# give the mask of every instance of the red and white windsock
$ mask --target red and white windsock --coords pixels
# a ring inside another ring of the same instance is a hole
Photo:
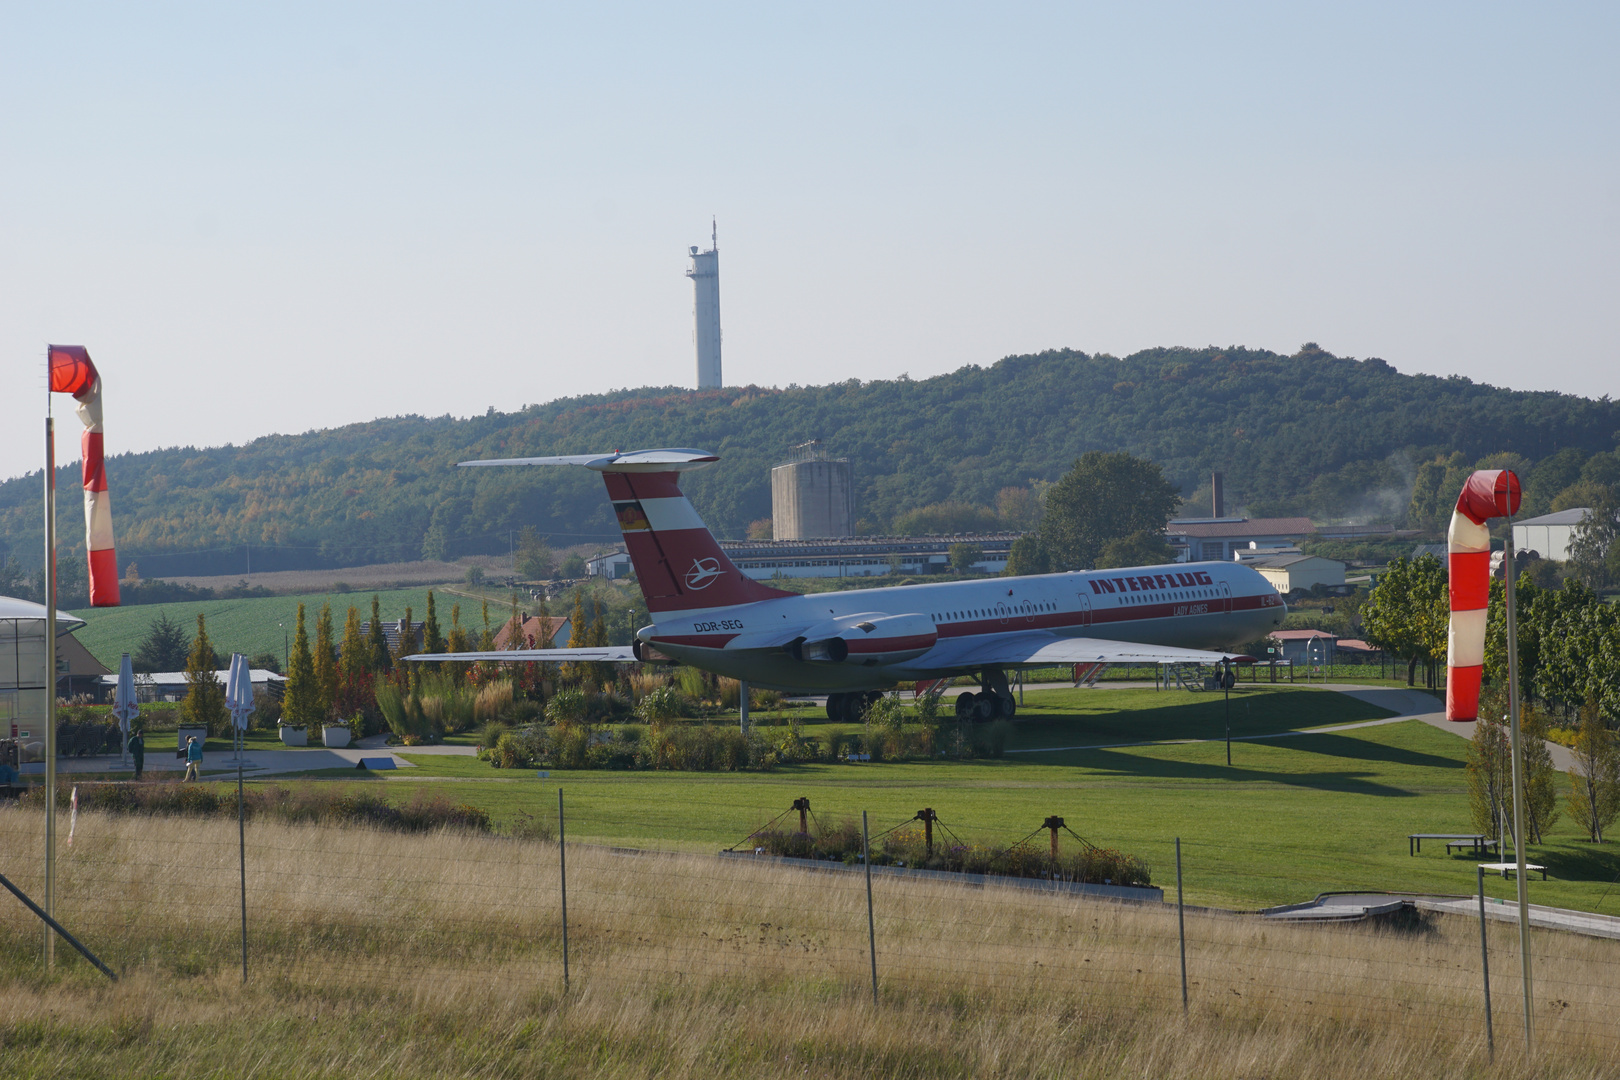
[[[1521,496],[1519,479],[1511,470],[1474,471],[1462,488],[1448,531],[1450,620],[1448,637],[1447,720],[1462,722],[1477,720],[1483,665],[1490,586],[1490,540],[1488,522],[1493,517],[1510,516],[1518,511]]]
[[[50,391],[71,394],[78,403],[76,411],[85,428],[81,441],[82,479],[84,492],[90,604],[94,607],[117,607],[121,603],[109,498],[104,464],[101,383],[98,373],[85,347],[49,345]]]

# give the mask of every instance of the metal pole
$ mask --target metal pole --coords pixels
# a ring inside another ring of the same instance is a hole
[[[869,930],[869,950],[871,969],[872,994],[874,1006],[878,1005],[878,983],[875,953],[875,924],[874,920],[871,869],[869,850],[868,815],[863,809],[863,841],[862,854],[865,871]]]
[[[1510,734],[1511,738],[1515,855],[1525,1035],[1527,1052],[1534,1050],[1533,994],[1529,934],[1528,904],[1524,828],[1524,771],[1521,738],[1513,555],[1512,518],[1509,514],[1504,563],[1506,630],[1509,677]]]
[[[561,880],[562,948],[564,987],[566,993],[570,980],[567,911],[566,904],[566,844],[564,814],[563,789],[559,787],[558,794],[559,818],[559,855]]]
[[[239,751],[238,756],[239,863],[241,906],[242,974],[244,985],[248,978],[248,936],[245,871],[245,818],[243,784],[243,766],[242,757]]]
[[[1485,1010],[1485,1022],[1488,1050],[1492,1061],[1494,1061],[1494,1041],[1486,929],[1485,896],[1483,885],[1483,866],[1477,866],[1479,919]]]
[[[1228,674],[1227,661],[1223,658],[1221,681],[1224,690],[1225,698],[1226,751],[1226,764],[1231,767],[1230,707],[1230,689],[1228,685]]]
[[[38,905],[2,874],[0,874],[0,885],[11,892],[47,925],[47,933],[54,931],[59,934],[82,955],[112,980],[118,981],[115,973]]]
[[[1184,1016],[1188,1013],[1188,985],[1186,961],[1186,949],[1184,915],[1184,903],[1180,838],[1176,837],[1175,844],[1177,884],[1178,931],[1180,943],[1181,986]]]
[[[45,751],[45,833],[44,916],[54,918],[55,881],[57,776],[56,771],[56,615],[57,588],[54,495],[55,490],[54,421],[49,412],[50,397],[47,391],[48,410],[45,424],[44,529],[45,555],[44,575],[46,618],[45,664],[46,668]],[[44,934],[43,961],[47,969],[54,967],[55,937],[48,924]],[[47,380],[50,362],[47,357]]]
[[[747,734],[749,727],[749,684],[744,680],[739,680],[739,687],[740,694],[739,703],[739,709],[740,729],[743,734]]]

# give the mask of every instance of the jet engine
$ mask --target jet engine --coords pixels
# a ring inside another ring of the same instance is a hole
[[[796,659],[809,662],[861,664],[867,666],[885,665],[912,659],[928,651],[937,641],[937,628],[930,617],[918,613],[894,615],[878,613],[863,613],[834,619],[810,628],[785,648]]]

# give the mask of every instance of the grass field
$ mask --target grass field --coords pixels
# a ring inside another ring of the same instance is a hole
[[[307,628],[312,640],[321,604],[332,604],[335,634],[341,636],[348,606],[356,606],[363,621],[369,621],[372,592],[355,591],[147,605],[118,608],[88,609],[72,612],[88,624],[74,634],[101,662],[116,671],[122,652],[135,652],[151,624],[161,612],[180,624],[188,636],[194,634],[197,614],[204,614],[210,639],[219,653],[241,652],[250,656],[266,652],[282,657],[287,634],[295,633],[297,604],[305,603]],[[420,620],[425,614],[427,589],[422,588],[379,591],[382,619],[392,622],[404,617],[406,605],[412,608],[413,619]],[[463,624],[482,630],[480,602],[444,595],[440,589],[436,599],[445,601],[437,610],[441,625],[448,633],[452,604],[461,603]],[[504,606],[491,601],[492,623],[505,617]]]
[[[568,849],[569,979],[564,983],[558,845],[450,832],[415,836],[362,829],[256,823],[247,833],[248,979],[243,984],[235,822],[170,823],[84,813],[59,867],[59,912],[122,976],[113,984],[59,944],[57,969],[41,973],[39,924],[17,903],[0,907],[0,1044],[6,1076],[47,1077],[1005,1077],[1306,1078],[1594,1077],[1612,1075],[1620,942],[1534,931],[1539,1046],[1525,1056],[1516,1023],[1518,991],[1512,927],[1491,927],[1498,1055],[1487,1063],[1475,923],[1433,915],[1393,927],[1301,927],[1190,911],[1185,922],[1188,1005],[1182,1014],[1177,913],[1171,905],[1123,905],[1029,890],[877,877],[872,886],[877,994],[874,1002],[863,876],[693,855],[638,856],[581,844]],[[25,889],[39,889],[37,817],[0,809],[0,866]]]
[[[1037,751],[978,761],[794,765],[770,773],[564,772],[501,771],[471,757],[403,753],[417,768],[362,783],[383,784],[403,799],[420,790],[439,791],[488,810],[499,824],[523,813],[554,818],[558,787],[566,793],[570,836],[626,846],[709,852],[735,844],[804,795],[823,820],[870,814],[874,834],[931,806],[951,833],[965,840],[1005,846],[1034,831],[1049,814],[1064,817],[1070,829],[1092,842],[1145,857],[1158,883],[1173,883],[1173,839],[1181,836],[1190,901],[1244,909],[1296,901],[1336,889],[1472,893],[1475,860],[1430,846],[1418,857],[1408,856],[1407,833],[1469,830],[1463,739],[1418,721],[1313,733],[1303,729],[1376,720],[1385,713],[1337,692],[1264,686],[1232,693],[1233,736],[1283,736],[1234,742],[1228,767],[1223,742],[1174,742],[1187,739],[1221,739],[1226,703],[1214,695],[1144,690],[1055,690],[1030,693],[1008,746]],[[1551,880],[1530,885],[1533,902],[1620,914],[1620,852],[1614,844],[1591,846],[1563,819],[1530,855],[1549,866]],[[1486,888],[1494,896],[1511,896],[1511,883],[1491,877]],[[1098,749],[1040,752],[1039,747],[1094,746]],[[834,725],[810,723],[806,732],[820,734]],[[786,734],[765,725],[767,738]]]

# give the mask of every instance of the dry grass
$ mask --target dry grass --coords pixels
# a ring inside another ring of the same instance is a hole
[[[1479,986],[1477,925],[1463,920],[1416,921],[1398,930],[1282,926],[1226,916],[1189,915],[1190,1016],[1181,1017],[1175,910],[1111,904],[1021,890],[875,879],[881,1005],[871,1004],[862,875],[798,870],[764,862],[569,847],[571,986],[563,992],[556,845],[450,832],[426,836],[254,823],[248,840],[252,981],[240,985],[236,828],[229,822],[82,815],[59,869],[61,918],[125,976],[112,985],[74,957],[49,978],[39,974],[39,925],[9,898],[0,922],[0,1066],[8,1075],[513,1076],[804,1076],[1503,1077],[1613,1075],[1617,943],[1554,934],[1536,935],[1542,1050],[1530,1067],[1517,1051],[1517,984],[1510,929],[1493,930],[1499,1063],[1486,1067]],[[26,890],[38,891],[39,819],[0,810],[0,868]]]

